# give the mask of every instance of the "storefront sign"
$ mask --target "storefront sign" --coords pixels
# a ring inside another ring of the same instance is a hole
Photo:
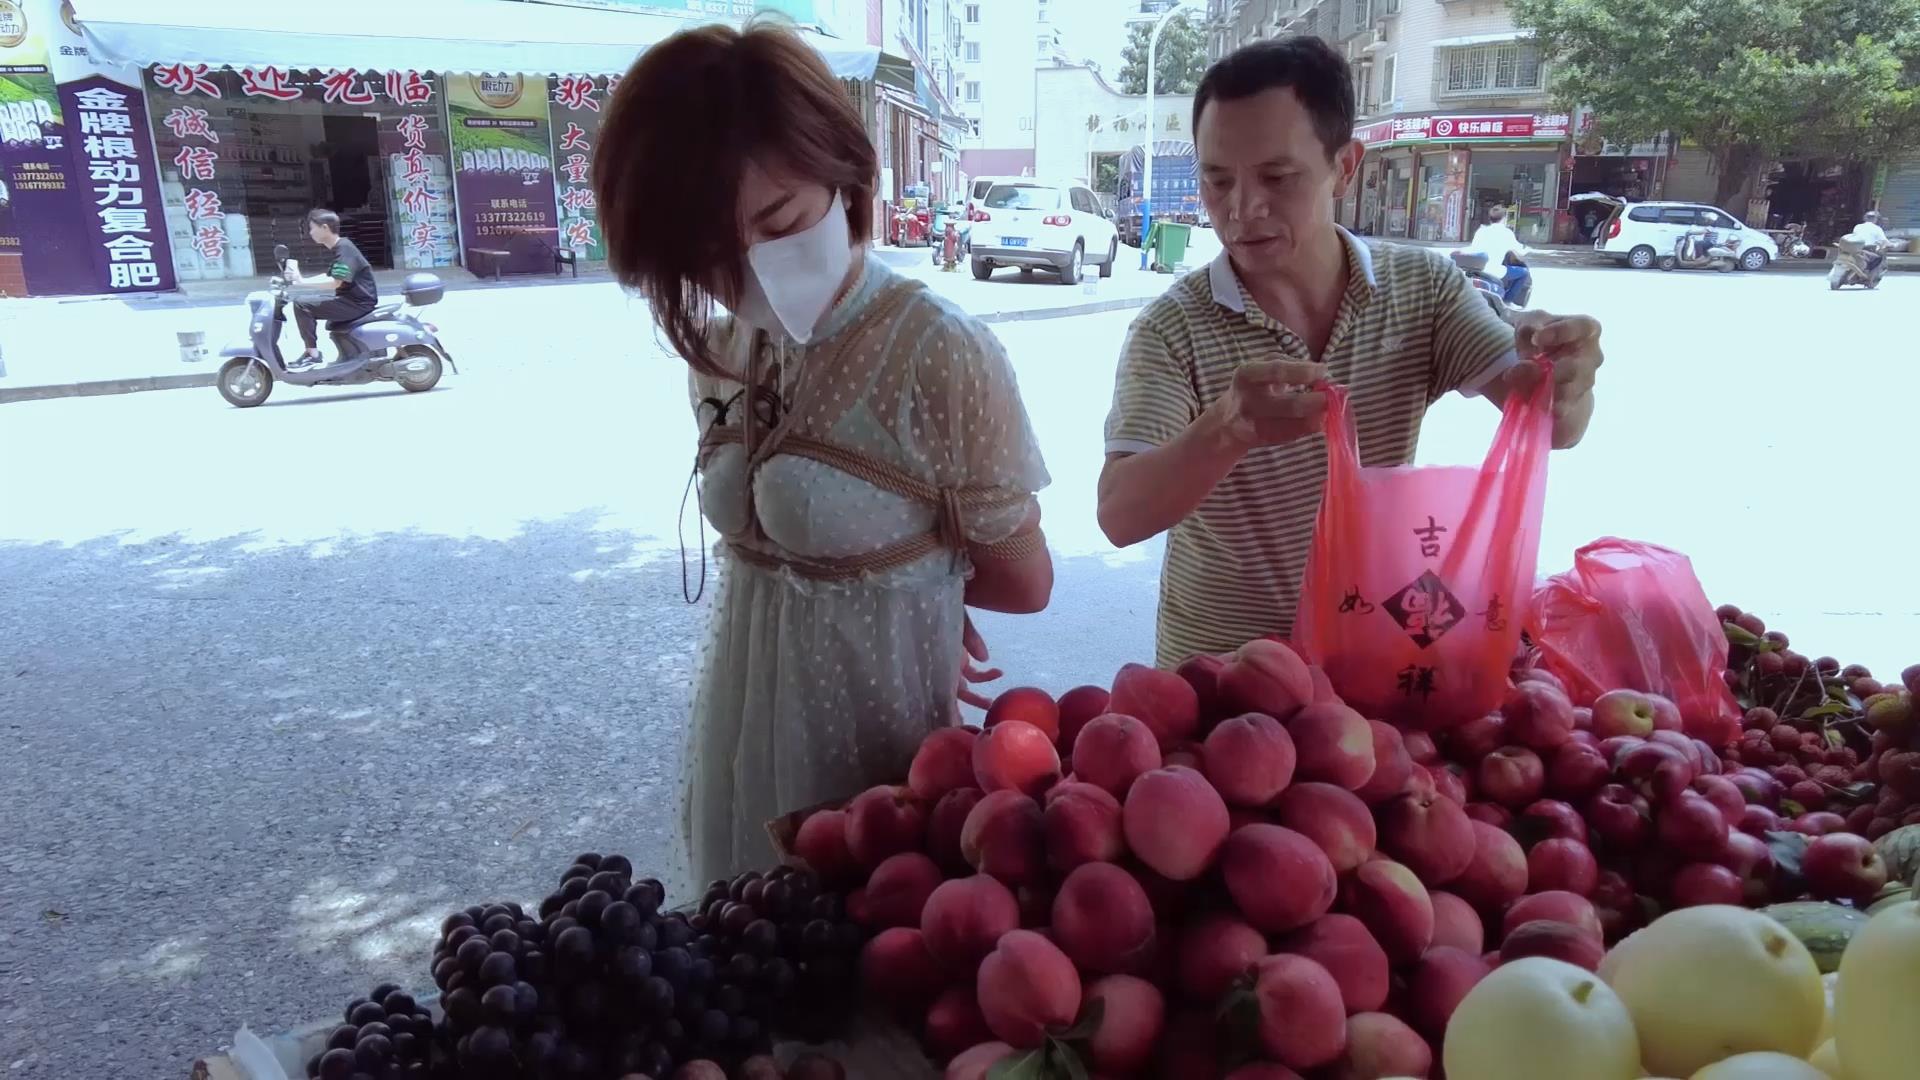
[[[0,293],[14,295],[87,293],[94,290],[94,265],[80,205],[72,189],[73,146],[68,142],[58,92],[43,41],[33,32],[24,10],[9,0],[0,0],[0,180],[5,197],[0,199]]]
[[[602,102],[610,94],[592,76],[570,75],[554,79],[551,85],[550,114],[559,166],[556,176],[559,185],[558,202],[561,218],[560,243],[585,260],[603,260],[606,256],[598,219],[597,199],[591,183],[591,159],[599,136]]]
[[[117,292],[171,290],[176,286],[157,179],[158,169],[148,132],[148,118],[142,93],[100,76],[60,86],[63,113],[73,117],[80,160],[88,171],[88,184],[73,186],[89,194],[92,213],[85,218],[94,250],[93,263],[100,276],[93,291]]]
[[[1517,140],[1556,141],[1566,138],[1569,130],[1569,116],[1557,114],[1509,114],[1400,117],[1374,122],[1355,129],[1354,137],[1370,148],[1388,145],[1427,142],[1471,142],[1479,140]]]
[[[509,251],[503,271],[528,274],[552,269],[554,252],[562,241],[558,217],[546,79],[531,83],[521,76],[457,75],[447,79],[447,102],[462,239],[469,254],[466,264],[474,267],[473,248]]]

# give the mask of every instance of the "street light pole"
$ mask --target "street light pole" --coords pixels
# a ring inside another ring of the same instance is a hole
[[[1149,239],[1152,221],[1151,211],[1155,124],[1155,105],[1157,74],[1157,41],[1168,23],[1176,15],[1205,1],[1203,0],[1183,0],[1161,14],[1150,33],[1146,61],[1146,136],[1143,142],[1144,152],[1141,231],[1140,235],[1141,253],[1140,267],[1144,270],[1150,266]]]

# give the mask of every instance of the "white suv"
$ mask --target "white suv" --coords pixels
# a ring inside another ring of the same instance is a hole
[[[1655,267],[1661,257],[1672,255],[1681,236],[1691,229],[1712,228],[1727,246],[1736,252],[1741,270],[1760,271],[1780,255],[1778,245],[1767,233],[1745,226],[1726,211],[1704,204],[1677,202],[1646,202],[1615,205],[1610,218],[1600,227],[1594,241],[1595,250],[1616,256],[1622,265],[1638,269]]]
[[[1012,179],[993,185],[975,213],[971,241],[973,277],[986,281],[999,266],[1018,266],[1025,272],[1041,267],[1058,272],[1064,284],[1078,284],[1086,265],[1098,265],[1100,277],[1112,276],[1118,253],[1118,234],[1109,212],[1103,210],[1097,196],[1085,186],[1034,179]]]

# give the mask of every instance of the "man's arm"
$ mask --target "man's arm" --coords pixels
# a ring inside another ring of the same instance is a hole
[[[1120,366],[1113,411],[1108,420],[1107,459],[1097,486],[1097,521],[1112,544],[1127,548],[1168,530],[1193,513],[1250,449],[1288,442],[1320,429],[1326,405],[1324,394],[1307,388],[1325,378],[1325,366],[1301,362],[1247,362],[1238,367],[1230,390],[1202,409],[1184,365],[1175,360],[1164,337],[1149,327],[1137,327],[1130,336]]]
[[[1604,358],[1600,346],[1601,325],[1589,316],[1555,316],[1539,311],[1528,311],[1514,321],[1515,349],[1522,358],[1546,357],[1551,363],[1554,383],[1554,417],[1553,448],[1566,450],[1581,442],[1593,416],[1595,375]],[[1487,386],[1484,396],[1502,407],[1509,394],[1530,389],[1539,374],[1533,363],[1523,363],[1502,374]]]

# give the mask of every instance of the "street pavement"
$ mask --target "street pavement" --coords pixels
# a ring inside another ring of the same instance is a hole
[[[432,930],[444,912],[478,899],[538,899],[578,850],[621,851],[667,877],[680,743],[704,611],[682,600],[683,576],[698,581],[700,536],[688,507],[682,552],[680,505],[693,454],[682,367],[659,348],[642,313],[613,296],[558,334],[504,290],[440,316],[463,361],[436,391],[278,389],[266,407],[234,411],[210,389],[0,404],[0,723],[0,1074],[10,1078],[175,1077],[244,1023],[268,1033],[323,1017],[385,978],[423,985]],[[1535,295],[1548,309],[1591,311],[1607,325],[1598,414],[1586,443],[1553,459],[1540,568],[1562,570],[1578,545],[1607,533],[1668,543],[1691,554],[1711,597],[1757,610],[1807,649],[1893,672],[1920,655],[1920,578],[1907,571],[1913,401],[1920,399],[1903,313],[1920,301],[1920,278],[1891,278],[1878,293],[1832,293],[1811,277],[1547,270]],[[1047,613],[978,619],[1010,686],[1106,682],[1123,661],[1150,659],[1159,544],[1116,552],[1092,519],[1114,360],[1133,311],[999,324],[1055,482],[1041,500],[1059,579]],[[1478,462],[1497,418],[1483,402],[1447,400],[1427,418],[1422,462]],[[972,294],[1069,293],[1009,276]]]

